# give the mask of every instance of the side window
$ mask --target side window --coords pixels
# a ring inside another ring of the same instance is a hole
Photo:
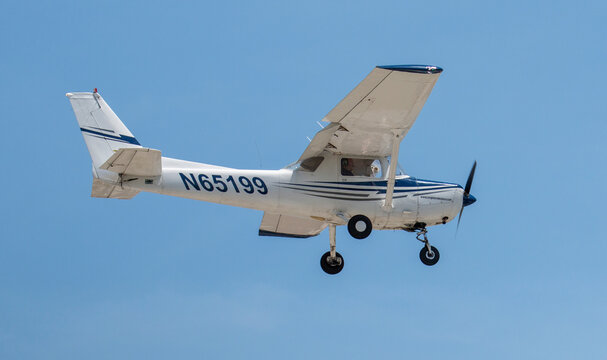
[[[341,158],[341,176],[360,176],[378,178],[382,178],[382,169],[381,162],[377,159],[367,159],[345,158]]]
[[[341,163],[341,175],[346,176],[354,176],[353,169],[353,163],[354,159],[350,158],[342,158]]]
[[[314,157],[305,159],[305,160],[300,163],[299,169],[304,170],[302,171],[314,172],[322,162],[324,159],[324,157]]]
[[[376,178],[382,178],[382,165],[380,161],[381,160],[376,159],[371,163],[370,168],[371,172],[370,176]]]

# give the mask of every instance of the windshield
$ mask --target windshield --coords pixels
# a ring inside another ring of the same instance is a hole
[[[405,171],[400,163],[397,163],[397,168],[396,175],[399,176],[403,176],[407,175]]]
[[[397,162],[397,166],[395,175],[398,176],[407,176],[407,174],[401,164]],[[386,158],[388,159],[389,164],[392,164],[391,159],[391,157]]]

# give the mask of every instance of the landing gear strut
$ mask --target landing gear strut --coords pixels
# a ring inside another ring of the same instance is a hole
[[[330,251],[326,252],[321,258],[320,263],[322,270],[328,274],[333,275],[339,273],[343,269],[344,265],[344,260],[342,256],[336,250],[336,224],[329,224],[330,244]]]
[[[435,247],[430,245],[429,241],[426,235],[427,233],[426,228],[422,228],[417,231],[416,239],[425,244],[423,248],[421,249],[420,254],[420,259],[422,263],[428,266],[435,265],[439,261],[440,255],[439,251]]]

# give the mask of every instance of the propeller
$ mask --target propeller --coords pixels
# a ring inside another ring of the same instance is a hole
[[[461,210],[459,214],[457,225],[457,230],[459,227],[462,215],[464,208],[465,207],[472,204],[476,202],[476,198],[472,195],[470,193],[471,187],[473,180],[477,163],[476,161],[475,161],[472,167],[467,180],[466,183],[464,190],[463,202]]]

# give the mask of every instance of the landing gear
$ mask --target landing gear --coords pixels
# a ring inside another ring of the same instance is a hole
[[[331,258],[330,252],[326,252],[321,258],[320,262],[322,270],[328,274],[333,275],[339,273],[343,269],[344,265],[344,260],[342,256],[337,251],[335,258]]]
[[[434,265],[439,261],[440,255],[439,251],[435,247],[430,245],[428,239],[426,235],[428,231],[424,228],[417,230],[417,234],[416,239],[424,243],[424,247],[420,250],[420,259],[422,263],[428,266]]]
[[[369,236],[372,230],[372,224],[368,217],[361,215],[354,215],[348,222],[348,230],[351,236],[358,239],[363,239]]]
[[[329,224],[330,244],[330,251],[326,252],[321,258],[320,263],[322,270],[326,272],[327,274],[334,275],[338,273],[343,269],[344,265],[344,260],[342,256],[336,250],[336,224]]]
[[[440,253],[439,252],[434,246],[430,246],[430,250],[425,246],[421,249],[420,254],[420,260],[421,260],[423,264],[430,266],[435,265],[438,261],[440,257]]]

